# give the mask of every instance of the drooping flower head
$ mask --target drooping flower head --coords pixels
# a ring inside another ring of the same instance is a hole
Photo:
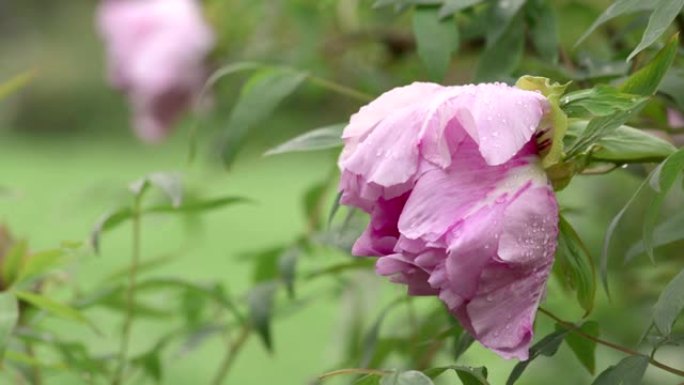
[[[407,286],[410,295],[437,295],[467,330],[485,346],[506,358],[526,359],[533,332],[533,323],[537,308],[544,294],[555,251],[558,228],[558,207],[553,190],[541,165],[540,154],[549,147],[547,123],[550,106],[543,94],[498,84],[488,84],[447,87],[429,83],[416,83],[387,92],[352,116],[343,136],[345,147],[340,158],[342,203],[362,209],[371,215],[370,223],[353,247],[353,255],[378,257],[375,271]]]
[[[106,44],[107,51],[110,83],[127,94],[133,109],[133,122],[136,132],[141,139],[151,142],[159,141],[167,136],[172,126],[188,107],[202,86],[206,77],[204,61],[214,44],[213,32],[203,18],[200,4],[195,0],[103,0],[98,9],[97,20],[99,31]]]

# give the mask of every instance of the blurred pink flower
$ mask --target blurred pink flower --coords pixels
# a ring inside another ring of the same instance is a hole
[[[204,19],[199,1],[194,0],[103,0],[98,9],[97,22],[100,33],[106,44],[110,83],[127,94],[133,109],[133,121],[137,135],[147,142],[158,142],[167,136],[172,126],[191,104],[203,85],[206,75],[204,61],[214,44],[214,34]]]
[[[536,311],[544,293],[557,242],[558,208],[554,193],[541,166],[536,139],[547,127],[539,127],[550,106],[541,94],[498,84],[488,84],[445,87],[429,83],[416,83],[387,92],[352,116],[344,132],[345,147],[340,159],[342,203],[360,208],[371,215],[370,223],[352,249],[354,255],[379,257],[375,271],[407,286],[410,295],[437,295],[471,334],[484,345],[505,358],[527,359]]]
[[[667,114],[668,124],[669,124],[671,128],[684,128],[684,116],[681,112],[677,110],[672,108],[668,108],[667,110]]]

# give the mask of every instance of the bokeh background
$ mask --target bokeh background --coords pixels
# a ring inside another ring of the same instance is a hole
[[[239,74],[220,82],[214,91],[212,111],[202,117],[187,115],[167,142],[152,146],[141,143],[131,133],[127,101],[106,84],[103,48],[94,28],[95,1],[3,0],[0,4],[0,81],[30,69],[36,76],[26,88],[0,104],[0,183],[5,187],[0,198],[0,221],[36,249],[49,248],[65,240],[83,241],[100,215],[125,199],[125,184],[152,171],[175,170],[182,171],[189,185],[207,195],[237,195],[252,198],[253,204],[234,206],[205,215],[195,227],[172,218],[151,218],[144,221],[143,258],[171,255],[171,262],[152,273],[199,281],[220,281],[238,297],[253,285],[250,253],[293,242],[306,228],[302,195],[334,171],[335,150],[268,157],[261,156],[265,150],[295,135],[323,125],[344,122],[360,103],[307,84],[287,100],[268,121],[256,128],[230,171],[221,167],[212,146],[225,123],[243,78]],[[219,45],[211,60],[213,68],[239,61],[252,60],[300,68],[371,94],[427,77],[416,54],[409,17],[387,8],[373,10],[371,0],[210,0],[205,2],[207,16],[219,35]],[[255,337],[251,338],[232,369],[228,384],[306,384],[322,372],[337,368],[344,352],[351,317],[359,317],[367,327],[378,315],[382,307],[405,290],[367,272],[352,275],[353,284],[336,293],[324,282],[313,281],[299,287],[303,310],[287,312],[274,321],[274,353],[267,352]],[[642,257],[627,267],[617,263],[610,274],[615,296],[610,303],[601,292],[593,318],[601,321],[603,337],[633,347],[648,324],[649,308],[666,282],[682,267],[680,243],[663,250],[655,267]],[[598,256],[606,226],[636,188],[646,171],[638,166],[600,177],[580,177],[560,196],[569,217],[594,255]],[[602,0],[561,0],[552,2],[558,17],[561,46],[576,62],[609,63],[613,56],[610,31],[599,31],[577,50],[572,45],[610,2]],[[124,226],[103,237],[101,255],[86,257],[64,271],[63,281],[68,283],[56,296],[85,292],[127,266],[130,253],[130,227]],[[208,384],[225,350],[222,337],[210,333],[195,346],[178,346],[169,353],[163,384]],[[556,358],[535,361],[521,384],[586,384],[592,380],[564,345]],[[97,354],[108,354],[116,345],[119,317],[104,307],[87,311],[105,333],[98,335],[68,321],[46,320],[48,325],[86,343]],[[488,366],[492,385],[503,383],[514,363],[505,361],[475,345],[463,357],[463,363]],[[481,46],[461,46],[451,65],[446,82],[452,84],[471,82]],[[570,321],[582,315],[572,296],[552,280],[545,306]],[[143,351],[161,327],[176,320],[159,316],[135,324],[133,351]],[[634,208],[618,231],[614,250],[617,255],[631,247],[640,232],[639,207]],[[350,257],[331,250],[321,250],[301,264],[303,269],[343,261]],[[46,384],[74,384],[81,380],[68,370],[51,370],[45,377]],[[674,384],[676,380],[650,367],[646,379],[651,384]],[[623,356],[599,346],[599,371]],[[199,156],[188,161],[190,130],[197,123]],[[662,361],[680,367],[684,358],[664,348],[659,354]],[[553,72],[525,56],[523,67],[546,74]],[[390,336],[405,325],[389,319],[381,333]],[[538,336],[551,330],[554,324],[539,316]],[[416,299],[418,310],[436,306],[436,298]],[[160,295],[155,306],[181,300],[171,295]],[[12,381],[0,374],[0,384]],[[636,22],[625,18],[622,25]],[[448,364],[448,355],[439,359]]]

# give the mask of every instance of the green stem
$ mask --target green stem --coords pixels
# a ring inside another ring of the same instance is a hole
[[[586,333],[576,327],[577,326],[560,318],[547,310],[540,307],[538,311],[557,322],[561,326],[584,338],[585,338],[594,342],[611,348],[629,355],[644,355],[639,352],[634,350],[596,337]],[[684,370],[675,369],[656,360],[652,356],[648,358],[650,364],[663,370],[679,376],[684,377]]]
[[[309,75],[308,79],[314,84],[338,93],[358,100],[364,102],[370,102],[376,98],[372,95],[368,94],[343,85],[315,76]]]
[[[237,338],[230,345],[223,360],[222,361],[212,383],[214,385],[220,385],[224,383],[232,365],[239,352],[247,340],[251,332],[251,327],[247,324],[245,324]]]
[[[139,193],[134,200],[132,219],[132,252],[131,267],[129,273],[129,281],[126,296],[126,312],[122,332],[119,351],[117,368],[112,381],[112,385],[118,385],[122,383],[123,378],[127,362],[127,358],[132,329],[135,313],[135,293],[137,281],[137,272],[140,260],[141,248],[141,197]]]
[[[322,375],[317,378],[319,382],[321,382],[329,378],[340,375],[359,374],[364,374],[377,375],[381,376],[390,373],[389,371],[373,369],[353,368],[349,369],[342,369],[329,372]]]

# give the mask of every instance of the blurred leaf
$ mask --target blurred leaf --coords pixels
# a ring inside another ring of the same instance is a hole
[[[570,286],[576,290],[577,299],[581,307],[585,310],[585,314],[589,314],[593,310],[596,291],[595,273],[593,261],[586,247],[578,235],[569,222],[561,215],[559,218],[559,231],[557,261],[566,273],[565,276],[569,281]]]
[[[253,266],[252,281],[255,283],[260,283],[268,281],[273,281],[277,279],[279,275],[278,266],[278,261],[280,257],[286,250],[284,247],[276,247],[247,255],[246,258],[252,261],[254,265]]]
[[[327,179],[313,186],[305,192],[304,199],[305,214],[308,224],[308,231],[316,230],[320,230],[322,225],[322,208],[330,182]]]
[[[413,18],[413,30],[416,40],[418,54],[424,64],[431,79],[435,81],[442,81],[447,73],[451,60],[451,55],[456,49],[459,42],[458,29],[453,19],[441,19],[439,15],[439,9],[436,7],[423,7],[419,6],[414,9]]]
[[[136,364],[142,369],[146,376],[152,379],[155,383],[160,384],[162,381],[162,376],[163,372],[162,368],[162,364],[159,350],[153,348],[153,350],[135,359],[134,362]]]
[[[544,0],[527,1],[526,11],[532,19],[529,31],[532,42],[538,55],[544,60],[554,64],[558,62],[559,52],[559,37],[556,16],[550,2]]]
[[[283,100],[295,91],[307,77],[307,73],[284,68],[265,68],[257,71],[246,83],[241,90],[239,98],[231,113],[221,141],[221,148],[223,161],[226,166],[230,166],[234,160],[239,149],[242,145],[249,131],[269,117]]]
[[[483,2],[485,0],[444,0],[443,4],[439,10],[439,17],[444,18],[448,17],[462,10],[472,6]]]
[[[365,375],[358,379],[353,382],[354,385],[379,385],[380,383],[381,376],[373,374],[367,374],[369,375]]]
[[[25,240],[21,240],[12,244],[11,248],[7,252],[5,256],[2,260],[2,280],[5,286],[10,286],[16,279],[21,268],[23,260],[28,251],[28,245]]]
[[[590,27],[577,41],[575,45],[576,46],[583,42],[596,28],[608,21],[619,16],[640,11],[653,9],[655,2],[639,0],[617,0],[606,9]]]
[[[684,167],[684,149],[680,149],[672,154],[661,163],[651,174],[648,179],[651,187],[657,193],[654,199],[652,199],[645,213],[643,221],[643,240],[645,251],[654,262],[654,238],[653,234],[660,211],[666,197],[678,176],[680,176]]]
[[[648,162],[661,161],[677,150],[671,143],[656,136],[635,128],[623,125],[619,127],[613,132],[607,135],[598,141],[595,148],[591,154],[591,159],[610,161],[617,163],[644,162]]]
[[[642,68],[628,77],[628,78],[620,87],[620,92],[649,96],[655,93],[658,89],[664,78],[668,72],[677,54],[679,40],[679,36],[675,35],[669,41],[664,48],[660,50],[652,60]],[[678,0],[683,4],[684,0]]]
[[[664,79],[660,84],[658,91],[662,92],[672,98],[682,111],[684,108],[684,69],[680,68],[671,68],[669,72],[666,75]]]
[[[0,83],[0,101],[1,101],[16,92],[20,90],[30,83],[35,77],[35,72],[31,70],[16,75],[11,78]]]
[[[369,258],[370,259],[355,259],[349,262],[345,262],[337,264],[316,270],[306,275],[304,279],[312,279],[331,275],[335,276],[347,271],[352,270],[371,270],[375,265],[375,261]]]
[[[602,138],[612,133],[645,106],[649,98],[638,98],[633,101],[632,106],[624,110],[620,110],[610,115],[597,117],[590,120],[586,128],[567,152],[567,157],[572,157],[585,151]]]
[[[455,362],[468,350],[475,340],[470,333],[464,331],[461,332],[456,341],[454,346],[453,353],[452,357]]]
[[[583,366],[588,370],[590,374],[594,374],[595,370],[596,353],[595,355],[596,346],[595,342],[572,331],[566,336],[565,341]],[[577,329],[585,334],[597,337],[599,336],[599,323],[592,321],[587,321],[577,328]],[[563,325],[556,325],[556,330],[566,329]]]
[[[144,273],[148,272],[167,265],[170,262],[178,258],[179,254],[168,254],[145,259],[146,260],[140,262],[136,267],[136,274],[139,276]],[[131,266],[126,266],[122,268],[114,271],[106,276],[102,281],[116,281],[122,279],[128,279],[132,268]]]
[[[388,313],[402,301],[393,301],[383,309],[371,327],[367,332],[363,338],[360,365],[361,368],[367,368],[370,364],[375,354],[378,342],[381,327]]]
[[[654,10],[649,19],[648,24],[640,42],[634,50],[628,56],[627,61],[631,60],[639,53],[654,43],[667,29],[681,11],[684,6],[684,0],[659,0]]]
[[[684,211],[680,211],[656,227],[653,232],[653,247],[657,247],[669,244],[684,239],[684,232],[681,230],[684,229]],[[627,262],[631,260],[635,257],[645,252],[643,240],[640,240],[630,247],[630,248],[626,254],[625,261]]]
[[[0,292],[0,356],[1,356],[14,329],[18,321],[19,315],[19,309],[16,297],[11,292]]]
[[[295,298],[295,283],[297,262],[302,251],[300,247],[296,246],[289,249],[280,255],[278,259],[278,271],[290,298]]]
[[[520,362],[513,368],[505,385],[512,385],[517,381],[529,364],[535,359],[541,355],[548,356],[554,356],[563,341],[569,332],[566,328],[562,330],[557,330],[546,336],[536,343],[530,348],[528,360]]]
[[[64,249],[55,249],[40,252],[30,255],[19,271],[15,284],[20,284],[28,280],[41,275],[50,269],[58,265],[65,253]]]
[[[380,385],[435,385],[430,378],[421,372],[412,370],[409,371],[399,372],[394,372],[383,376],[380,381]]]
[[[613,87],[602,85],[598,85],[593,88],[572,92],[565,95],[561,100],[563,110],[571,117],[580,117],[584,116],[586,112],[594,116],[606,116],[619,111],[625,111],[632,107],[637,96],[635,95],[619,91]]]
[[[342,146],[343,142],[341,136],[346,123],[342,123],[315,129],[292,139],[269,150],[263,155],[268,156],[292,152],[313,151],[328,149]]]
[[[488,375],[486,367],[475,367],[454,365],[442,367],[427,369],[424,373],[434,379],[446,371],[450,370],[454,370],[457,374],[463,385],[489,385],[487,378]]]
[[[273,282],[266,282],[258,285],[252,288],[248,294],[249,316],[250,322],[253,327],[261,339],[264,345],[269,352],[273,351],[271,327],[271,323],[273,308],[274,297],[277,289],[277,284]]]
[[[672,327],[677,319],[684,309],[684,270],[682,270],[666,287],[660,295],[653,309],[653,321],[656,327],[663,336],[669,336],[672,332]]]
[[[524,45],[524,26],[521,16],[517,16],[510,24],[508,28],[503,35],[492,44],[487,46],[481,55],[477,67],[475,75],[475,80],[479,82],[496,80],[508,75],[517,68],[522,57]]]
[[[340,206],[341,208],[340,200],[342,197],[342,193],[341,191],[337,193],[337,194],[329,213],[327,222],[328,226],[330,226],[335,216],[339,210]]]
[[[505,39],[505,35],[509,33],[510,27],[517,22],[520,24],[522,30],[522,19],[520,11],[527,1],[528,0],[507,0],[505,1],[500,1],[492,2],[489,10],[490,14],[486,31],[486,40],[487,48],[491,47],[501,40]]]
[[[44,296],[26,291],[14,291],[16,297],[25,302],[30,304],[39,309],[47,312],[61,318],[78,322],[91,326],[96,330],[93,323],[88,320],[83,314],[76,309],[65,304],[56,301]]]
[[[22,364],[28,366],[33,367],[37,367],[49,369],[58,370],[65,369],[62,364],[54,363],[50,363],[44,362],[34,357],[21,352],[10,350],[5,352],[4,358],[6,361],[10,361]]]
[[[645,356],[639,355],[637,356],[629,356],[620,361],[617,365],[611,366],[599,375],[591,385],[640,385],[645,372],[649,363],[649,359]]]

